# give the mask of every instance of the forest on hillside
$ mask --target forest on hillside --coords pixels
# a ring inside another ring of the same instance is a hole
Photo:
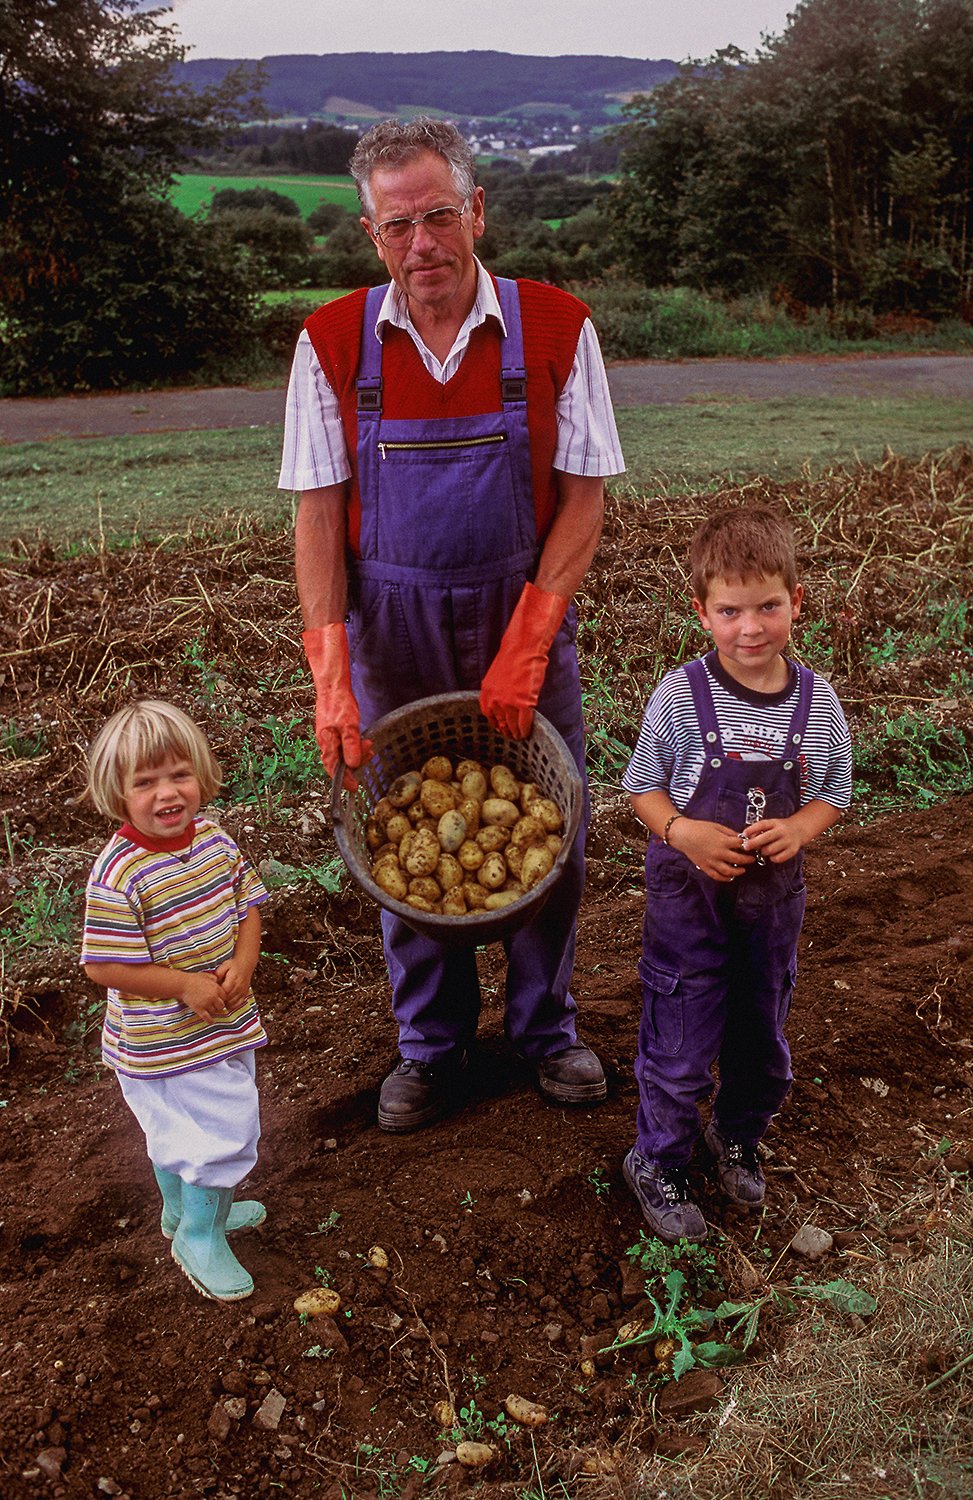
[[[260,61],[262,99],[268,115],[313,118],[321,114],[329,97],[343,98],[389,114],[415,106],[463,117],[494,117],[532,102],[556,103],[586,115],[594,122],[618,114],[608,106],[633,92],[647,92],[676,72],[675,61],[583,56],[540,57],[479,50],[463,52],[396,53],[362,52],[317,56],[311,55],[271,56]],[[232,68],[247,60],[195,59],[181,62],[174,71],[176,80],[197,90],[221,85]]]

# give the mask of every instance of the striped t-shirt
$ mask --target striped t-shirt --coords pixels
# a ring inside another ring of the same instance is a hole
[[[269,893],[233,841],[214,822],[198,817],[186,835],[179,840],[151,841],[127,824],[113,836],[95,861],[87,886],[82,963],[154,964],[192,972],[211,972],[233,956],[240,924],[251,909],[266,900]],[[232,1055],[264,1045],[267,1040],[252,993],[216,1023],[202,1019],[180,1001],[133,996],[123,990],[109,989],[101,1052],[106,1064],[129,1077],[165,1076],[195,1070]]]
[[[658,790],[667,790],[674,806],[683,812],[698,784],[706,755],[687,674],[681,667],[669,672],[652,694],[645,711],[638,740],[623,779],[624,789],[636,795]],[[717,720],[727,757],[762,762],[783,756],[786,735],[798,697],[797,667],[790,662],[787,687],[773,695],[746,689],[722,669],[715,650],[704,656]],[[809,719],[800,757],[801,805],[818,798],[838,809],[845,809],[851,802],[852,758],[850,735],[840,703],[829,683],[815,673]]]

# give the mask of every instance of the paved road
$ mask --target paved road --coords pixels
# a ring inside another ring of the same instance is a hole
[[[622,408],[736,397],[756,400],[796,396],[851,396],[874,397],[912,394],[973,400],[973,356],[820,357],[749,361],[725,359],[673,362],[635,362],[613,365],[608,373],[615,406]],[[0,399],[0,442],[40,441],[56,437],[112,436],[136,433],[264,426],[283,422],[284,389],[212,388],[46,398]]]

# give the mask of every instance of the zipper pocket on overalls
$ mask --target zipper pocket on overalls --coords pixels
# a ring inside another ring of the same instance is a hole
[[[387,452],[434,450],[445,450],[498,444],[507,441],[505,432],[477,437],[440,440],[392,441],[379,441],[378,446],[382,459],[386,458]]]

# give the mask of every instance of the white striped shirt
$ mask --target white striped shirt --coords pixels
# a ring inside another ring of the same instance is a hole
[[[649,698],[638,740],[621,784],[634,795],[665,789],[676,808],[683,812],[697,786],[706,756],[687,674],[680,667],[668,673]],[[722,670],[715,651],[705,657],[717,721],[728,758],[763,761],[781,758],[798,694],[797,670],[791,663],[789,683],[779,694],[762,694],[743,687]],[[851,800],[852,751],[848,726],[836,695],[827,680],[815,674],[807,729],[801,745],[801,805],[818,798],[839,809],[847,808]]]
[[[351,474],[338,400],[323,372],[306,330],[302,330],[295,352],[287,393],[280,489],[301,491],[345,482]],[[556,406],[557,434],[553,467],[563,472],[588,476],[605,476],[623,473],[624,466],[602,354],[593,324],[586,318],[580,336],[571,371]],[[478,276],[476,299],[445,361],[441,363],[423,342],[410,317],[404,292],[391,282],[375,323],[374,336],[381,341],[386,321],[409,333],[428,372],[439,384],[446,384],[460,366],[473,330],[492,315],[507,332],[493,281],[480,262],[476,260]]]

